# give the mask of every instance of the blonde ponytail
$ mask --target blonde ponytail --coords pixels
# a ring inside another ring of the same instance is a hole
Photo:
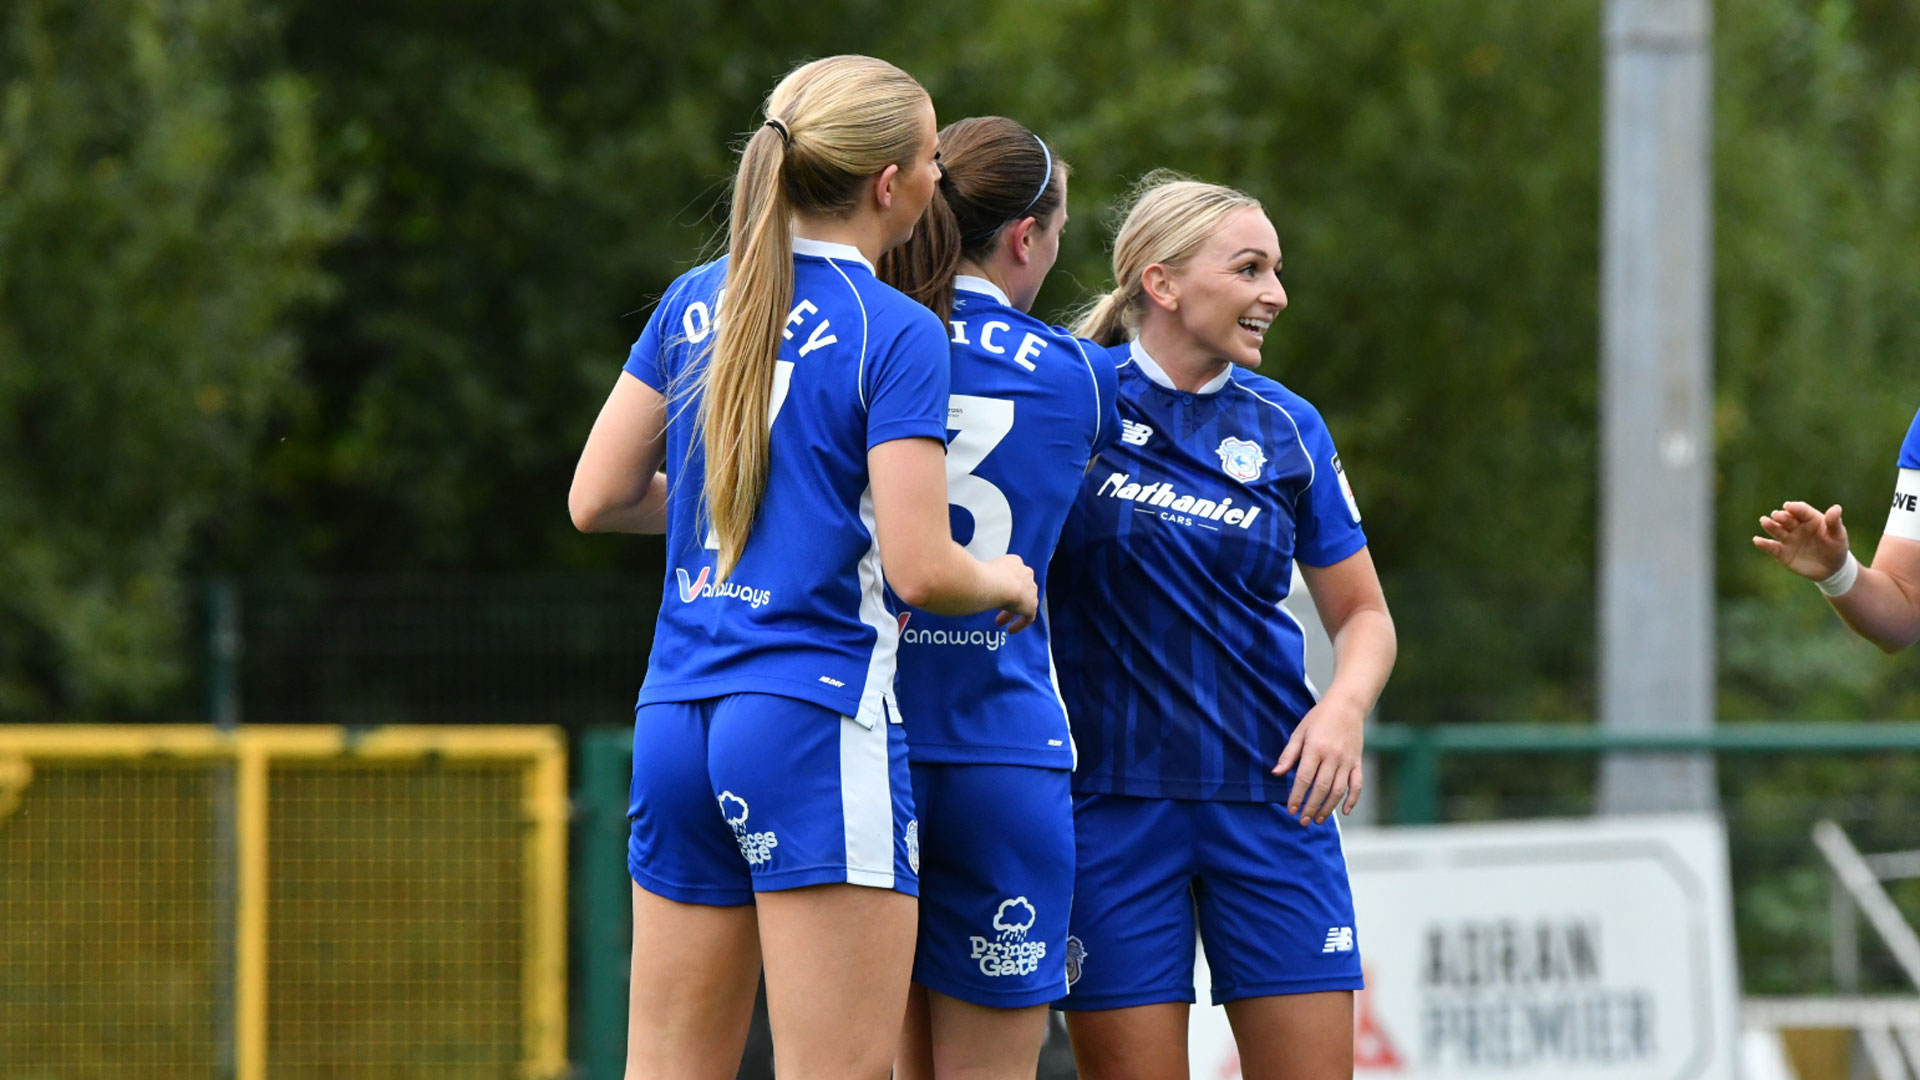
[[[921,153],[920,117],[929,100],[923,87],[885,60],[849,55],[815,60],[790,72],[767,98],[764,123],[746,142],[733,190],[724,301],[717,310],[713,348],[700,378],[699,424],[705,456],[705,509],[719,548],[715,582],[725,581],[744,554],[771,471],[770,398],[785,322],[795,295],[791,223],[795,213],[830,216],[855,210],[865,181],[891,164],[905,165]]]
[[[1103,346],[1114,346],[1126,342],[1131,337],[1128,316],[1135,298],[1126,288],[1116,288],[1102,296],[1080,314],[1075,332],[1077,336],[1089,339]]]
[[[739,561],[765,490],[770,466],[770,434],[767,412],[781,339],[782,324],[793,296],[793,248],[789,222],[793,212],[781,178],[785,141],[771,126],[762,126],[746,145],[733,193],[724,317],[718,317],[715,342],[699,407],[706,464],[707,512],[719,545],[717,581],[724,581]]]

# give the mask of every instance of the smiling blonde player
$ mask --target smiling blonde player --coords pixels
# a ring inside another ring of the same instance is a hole
[[[1362,726],[1394,663],[1395,634],[1339,458],[1317,410],[1281,384],[1255,373],[1268,327],[1287,305],[1277,234],[1257,201],[1229,188],[1178,179],[1153,179],[1141,190],[1114,243],[1115,287],[1080,326],[1081,334],[1114,348],[1123,434],[1085,479],[1050,570],[1055,655],[1080,755],[1074,777],[1077,866],[1069,950],[1072,992],[1062,1000],[1082,1078],[1185,1077],[1196,919],[1214,980],[1213,1000],[1224,1001],[1248,1080],[1333,1080],[1353,1072],[1353,991],[1362,985],[1353,904],[1338,832],[1326,819],[1359,796]],[[1305,678],[1302,629],[1282,608],[1297,560],[1335,648],[1336,676],[1322,694]]]

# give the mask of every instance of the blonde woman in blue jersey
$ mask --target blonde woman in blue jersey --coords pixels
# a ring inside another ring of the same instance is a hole
[[[657,307],[587,440],[569,499],[574,522],[586,531],[666,531],[667,586],[636,717],[628,866],[636,887],[627,1080],[733,1077],[740,1059],[763,964],[777,1069],[783,1080],[887,1077],[909,983],[917,904],[916,827],[892,682],[898,624],[885,607],[883,581],[925,609],[955,615],[998,609],[1012,632],[1036,614],[1034,575],[1016,556],[978,562],[949,535],[944,459],[948,381],[944,327],[934,315],[873,276],[873,263],[911,234],[938,181],[935,114],[924,89],[899,69],[876,59],[842,55],[793,70],[767,98],[764,125],[746,142],[734,188],[728,256],[678,278]]]
[[[1196,921],[1213,976],[1212,999],[1225,1004],[1248,1080],[1332,1080],[1353,1074],[1353,995],[1362,981],[1351,894],[1334,814],[1360,795],[1362,729],[1397,653],[1394,629],[1337,453],[1317,410],[1281,384],[1255,373],[1269,326],[1287,305],[1277,233],[1256,200],[1231,188],[1154,176],[1140,190],[1114,242],[1115,287],[1083,320],[1079,333],[1111,348],[1118,369],[1122,437],[1088,473],[1055,555],[1049,589],[1055,658],[1080,755],[1074,776],[1077,864],[1069,958],[1072,992],[1061,1001],[1084,1080],[1185,1077]],[[1336,676],[1321,692],[1304,675],[1301,629],[1282,607],[1297,560],[1335,648]]]
[[[1045,619],[1012,640],[983,615],[957,619],[910,608],[901,612],[902,641],[898,681],[922,841],[920,925],[912,992],[895,1076],[901,1080],[1011,1080],[1033,1077],[1046,1029],[1046,1007],[1066,988],[1066,933],[1073,886],[1071,737],[1051,668]],[[1116,376],[1105,351],[1027,313],[1055,261],[1067,215],[1067,166],[1040,137],[1009,118],[977,117],[956,122],[939,136],[945,174],[927,219],[912,241],[890,256],[882,275],[948,317],[952,361],[947,468],[954,534],[979,559],[1016,554],[1038,569],[1047,564],[1086,467],[1117,435]]]
[[[1766,535],[1752,538],[1755,545],[1795,573],[1814,581],[1848,627],[1886,652],[1895,653],[1920,640],[1920,415],[1915,415],[1897,459],[1898,472],[1890,513],[1870,567],[1860,565],[1850,549],[1839,504],[1823,512],[1804,502],[1790,501],[1758,520]]]

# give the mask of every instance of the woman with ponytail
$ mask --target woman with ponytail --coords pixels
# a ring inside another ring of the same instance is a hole
[[[1052,675],[1045,617],[1017,639],[1006,638],[987,616],[953,617],[911,608],[903,613],[899,684],[925,859],[914,985],[896,1075],[900,1080],[1033,1078],[1046,1027],[1046,1008],[1065,988],[1067,922],[1073,887],[1071,737]],[[1118,436],[1114,366],[1103,350],[1027,314],[1055,260],[1066,219],[1067,167],[1039,137],[1009,118],[979,117],[960,121],[940,133],[945,174],[923,227],[883,264],[883,276],[949,317],[952,362],[947,475],[956,538],[982,560],[1014,553],[1035,568],[1044,592],[1046,567],[1087,465]]]
[[[1051,568],[1052,643],[1080,757],[1073,778],[1077,864],[1071,925],[1072,991],[1063,1001],[1081,1078],[1185,1077],[1196,924],[1213,974],[1212,1000],[1225,1003],[1247,1080],[1333,1080],[1353,1075],[1353,991],[1362,985],[1351,895],[1334,812],[1359,798],[1362,727],[1392,668],[1395,634],[1338,453],[1317,410],[1280,383],[1256,374],[1266,330],[1287,304],[1277,234],[1257,201],[1235,190],[1159,174],[1144,181],[1114,241],[1114,289],[1090,307],[1078,331],[1110,348],[1118,368],[1122,438],[1084,479]],[[1335,647],[1336,674],[1322,693],[1305,678],[1302,629],[1283,608],[1297,562]]]
[[[873,275],[873,264],[912,233],[939,179],[934,111],[923,88],[899,69],[873,58],[840,55],[793,70],[767,98],[764,123],[745,144],[734,188],[727,257],[679,277],[659,303],[588,438],[569,497],[574,523],[584,531],[666,531],[665,593],[636,714],[628,857],[635,908],[627,1080],[733,1077],[742,1053],[763,961],[777,1070],[782,1078],[886,1078],[900,1017],[909,983],[917,910],[918,833],[892,676],[900,626],[885,606],[884,585],[928,610],[954,615],[996,610],[1010,633],[1036,615],[1034,575],[1016,556],[976,561],[949,534],[944,463],[949,381],[943,323]]]

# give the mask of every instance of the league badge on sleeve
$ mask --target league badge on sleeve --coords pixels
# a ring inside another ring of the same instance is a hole
[[[1333,459],[1332,464],[1339,482],[1339,487],[1351,516],[1353,522],[1357,524],[1361,522],[1362,517],[1350,483],[1341,464],[1340,457],[1336,454]]]
[[[1217,450],[1224,470],[1229,476],[1243,483],[1250,483],[1259,478],[1266,461],[1262,449],[1255,443],[1228,436],[1222,441]]]

